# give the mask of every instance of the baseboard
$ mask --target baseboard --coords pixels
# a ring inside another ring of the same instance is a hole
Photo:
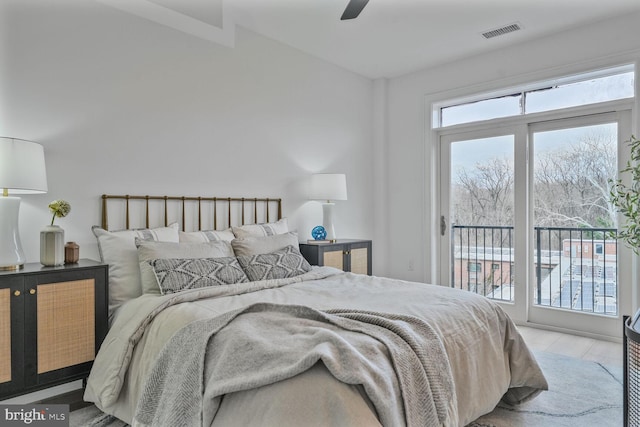
[[[617,343],[622,343],[622,337],[614,337],[593,333],[586,332],[582,331],[578,331],[571,329],[558,327],[535,323],[529,322],[525,322],[513,321],[518,326],[523,326],[538,329],[561,333],[570,335],[579,336],[590,338],[603,341],[607,341]]]
[[[8,399],[0,401],[0,404],[27,404],[44,401],[44,400],[78,390],[82,390],[82,380],[77,380],[68,383],[62,384],[44,389],[18,396]]]

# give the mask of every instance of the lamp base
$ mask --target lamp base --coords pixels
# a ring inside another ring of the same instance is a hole
[[[336,242],[336,237],[335,230],[333,222],[333,210],[335,203],[328,202],[323,204],[323,226],[327,232],[326,239],[332,242]]]
[[[0,271],[16,271],[22,269],[24,266],[24,264],[19,264],[21,265],[16,265],[6,266],[0,267]]]
[[[20,239],[18,220],[19,217],[20,197],[0,197],[0,270],[16,270],[22,268],[25,262],[25,258]]]

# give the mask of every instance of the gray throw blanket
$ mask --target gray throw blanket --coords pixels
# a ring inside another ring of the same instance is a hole
[[[193,322],[176,333],[160,353],[144,387],[133,422],[134,426],[210,426],[224,394],[255,388],[290,378],[307,370],[321,360],[336,379],[348,384],[361,384],[376,410],[381,423],[386,426],[453,426],[458,424],[452,375],[444,348],[431,326],[416,317],[349,310],[332,310],[323,312],[302,306],[259,303],[215,318]]]

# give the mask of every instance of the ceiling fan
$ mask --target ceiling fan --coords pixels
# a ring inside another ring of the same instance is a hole
[[[346,7],[346,8],[341,17],[341,20],[348,20],[356,18],[361,12],[369,0],[350,0]]]

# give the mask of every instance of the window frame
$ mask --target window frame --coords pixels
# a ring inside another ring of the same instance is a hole
[[[487,133],[500,134],[515,132],[520,142],[519,159],[529,159],[533,154],[532,134],[537,131],[552,130],[599,123],[607,123],[613,120],[619,122],[618,143],[618,162],[624,164],[628,159],[628,147],[623,143],[624,135],[630,134],[632,114],[634,110],[635,99],[625,99],[603,103],[519,116],[460,125],[434,130],[439,142],[436,153],[440,156],[447,151],[442,145],[455,140],[473,137],[484,137]],[[618,315],[605,317],[599,314],[585,314],[574,310],[571,317],[565,315],[565,310],[553,308],[539,307],[532,303],[528,288],[516,301],[497,301],[512,318],[523,323],[545,324],[555,328],[560,324],[570,330],[612,336],[617,332],[620,313],[628,311],[628,307],[618,306]],[[437,265],[438,280],[446,285],[451,276],[446,257],[451,251],[447,232],[438,241],[447,244],[438,246]],[[516,271],[511,263],[511,283],[535,283],[534,271],[526,262],[526,267]],[[526,248],[525,252],[520,251],[522,260],[529,260],[528,254],[533,254],[533,241],[529,238],[522,238],[516,235],[514,239]],[[618,279],[620,283],[631,283],[631,268],[621,267],[626,271],[622,271],[618,267]],[[442,213],[448,198],[443,198],[442,185],[438,189],[437,205]],[[528,186],[530,179],[529,174],[532,168],[518,168],[527,178],[520,179],[521,185]],[[448,170],[439,157],[437,168],[438,176],[448,176]],[[629,250],[619,254],[619,262],[626,261],[625,266],[630,266]],[[530,229],[525,218],[521,231]],[[583,244],[579,249],[574,245],[569,245],[572,250],[583,250]],[[532,201],[520,205],[531,209]],[[527,210],[527,218],[532,218],[533,212]],[[480,274],[471,273],[469,277],[481,277]],[[629,295],[628,288],[619,294]],[[442,183],[442,177],[435,182]]]
[[[472,95],[435,102],[431,106],[432,122],[431,120],[432,129],[438,131],[452,127],[477,124],[489,121],[500,121],[520,117],[528,117],[540,114],[553,114],[568,109],[591,108],[600,104],[617,103],[627,101],[633,102],[634,97],[622,98],[553,109],[529,113],[525,112],[526,104],[526,96],[527,92],[533,92],[565,85],[583,82],[599,78],[603,78],[635,71],[635,64],[631,63],[624,64],[545,80],[479,93]],[[519,114],[459,123],[442,126],[442,109],[447,108],[508,97],[512,97],[520,94],[520,110]],[[633,79],[637,80],[637,72]]]

